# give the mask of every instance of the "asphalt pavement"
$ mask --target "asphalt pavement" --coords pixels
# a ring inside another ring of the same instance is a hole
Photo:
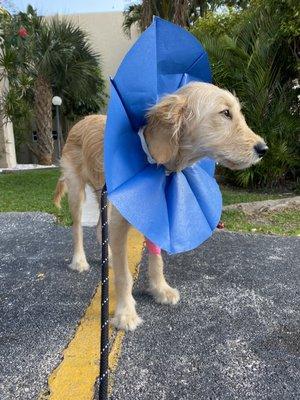
[[[181,300],[176,307],[157,305],[147,293],[145,255],[140,270],[140,276],[134,290],[138,311],[145,323],[134,332],[126,334],[119,363],[114,376],[113,400],[150,400],[213,400],[250,399],[295,400],[300,398],[300,238],[231,233],[223,231],[214,234],[212,238],[194,251],[175,256],[164,255],[169,283],[181,291]],[[84,228],[86,249],[92,270],[83,275],[67,269],[72,253],[71,228],[57,225],[53,217],[42,213],[0,213],[0,400],[36,399],[47,387],[47,377],[61,360],[63,350],[73,337],[77,324],[87,308],[99,280],[99,248],[96,241],[95,228]]]
[[[176,307],[155,304],[147,292],[145,259],[140,270],[140,276],[134,291],[138,312],[145,322],[136,331],[125,335],[122,353],[114,379],[113,400],[246,400],[300,400],[300,238],[231,233],[222,231],[217,233],[197,250],[176,256],[165,256],[166,274],[171,285],[180,290],[181,300]]]
[[[84,228],[86,249],[91,267],[89,273],[79,274],[68,268],[72,254],[72,240],[70,227],[63,227],[56,224],[53,216],[41,213],[0,213],[0,400],[27,400],[37,399],[39,394],[47,387],[47,377],[61,360],[63,350],[72,338],[76,328],[90,301],[99,280],[100,255],[94,228]]]

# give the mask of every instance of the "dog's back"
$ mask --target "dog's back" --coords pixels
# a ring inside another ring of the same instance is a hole
[[[100,188],[103,181],[103,137],[106,120],[106,116],[102,115],[90,115],[80,121],[73,126],[69,133],[62,153],[61,164],[62,174],[57,184],[54,198],[54,202],[59,208],[61,199],[66,191],[72,186],[77,185],[84,186],[88,183],[95,189]]]

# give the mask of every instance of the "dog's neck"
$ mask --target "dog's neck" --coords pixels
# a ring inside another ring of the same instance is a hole
[[[157,164],[157,162],[152,156],[149,149],[144,132],[146,128],[146,126],[144,126],[139,129],[138,134],[140,138],[141,143],[143,150],[145,153],[147,157],[148,162],[151,164]]]
[[[198,161],[202,158],[206,157],[206,154],[198,149],[190,145],[186,145],[183,143],[179,146],[178,150],[175,156],[173,157],[165,163],[159,163],[151,153],[150,148],[150,136],[151,134],[147,128],[147,125],[140,129],[138,133],[140,137],[141,141],[142,147],[147,156],[148,162],[153,165],[154,163],[163,165],[167,171],[172,172],[178,172],[192,165]]]

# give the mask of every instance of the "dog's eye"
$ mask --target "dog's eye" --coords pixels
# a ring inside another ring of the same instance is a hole
[[[229,110],[227,109],[223,110],[220,112],[220,113],[224,115],[226,118],[231,119],[232,119],[232,116]]]

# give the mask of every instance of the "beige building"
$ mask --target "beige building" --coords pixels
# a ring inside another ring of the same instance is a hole
[[[109,82],[109,77],[114,75],[121,61],[128,50],[130,48],[137,38],[138,34],[136,30],[132,31],[131,39],[125,36],[122,29],[123,20],[124,18],[122,12],[104,12],[102,13],[96,13],[76,14],[68,16],[76,23],[90,34],[92,46],[93,46],[95,50],[101,54],[102,63],[102,67],[105,79]]]
[[[101,55],[102,71],[107,83],[107,92],[109,92],[109,77],[114,75],[121,61],[126,53],[135,41],[138,35],[137,31],[133,30],[131,39],[125,36],[122,29],[123,19],[123,12],[101,12],[96,13],[87,13],[70,15],[66,16],[86,31],[90,36],[91,44],[95,50]],[[12,167],[16,165],[16,158],[12,125],[10,122],[0,125],[0,167]],[[27,146],[23,145],[20,150],[20,161],[24,163],[29,162],[34,162],[34,158],[29,152]],[[0,93],[2,93],[4,84],[8,84],[0,81]]]

